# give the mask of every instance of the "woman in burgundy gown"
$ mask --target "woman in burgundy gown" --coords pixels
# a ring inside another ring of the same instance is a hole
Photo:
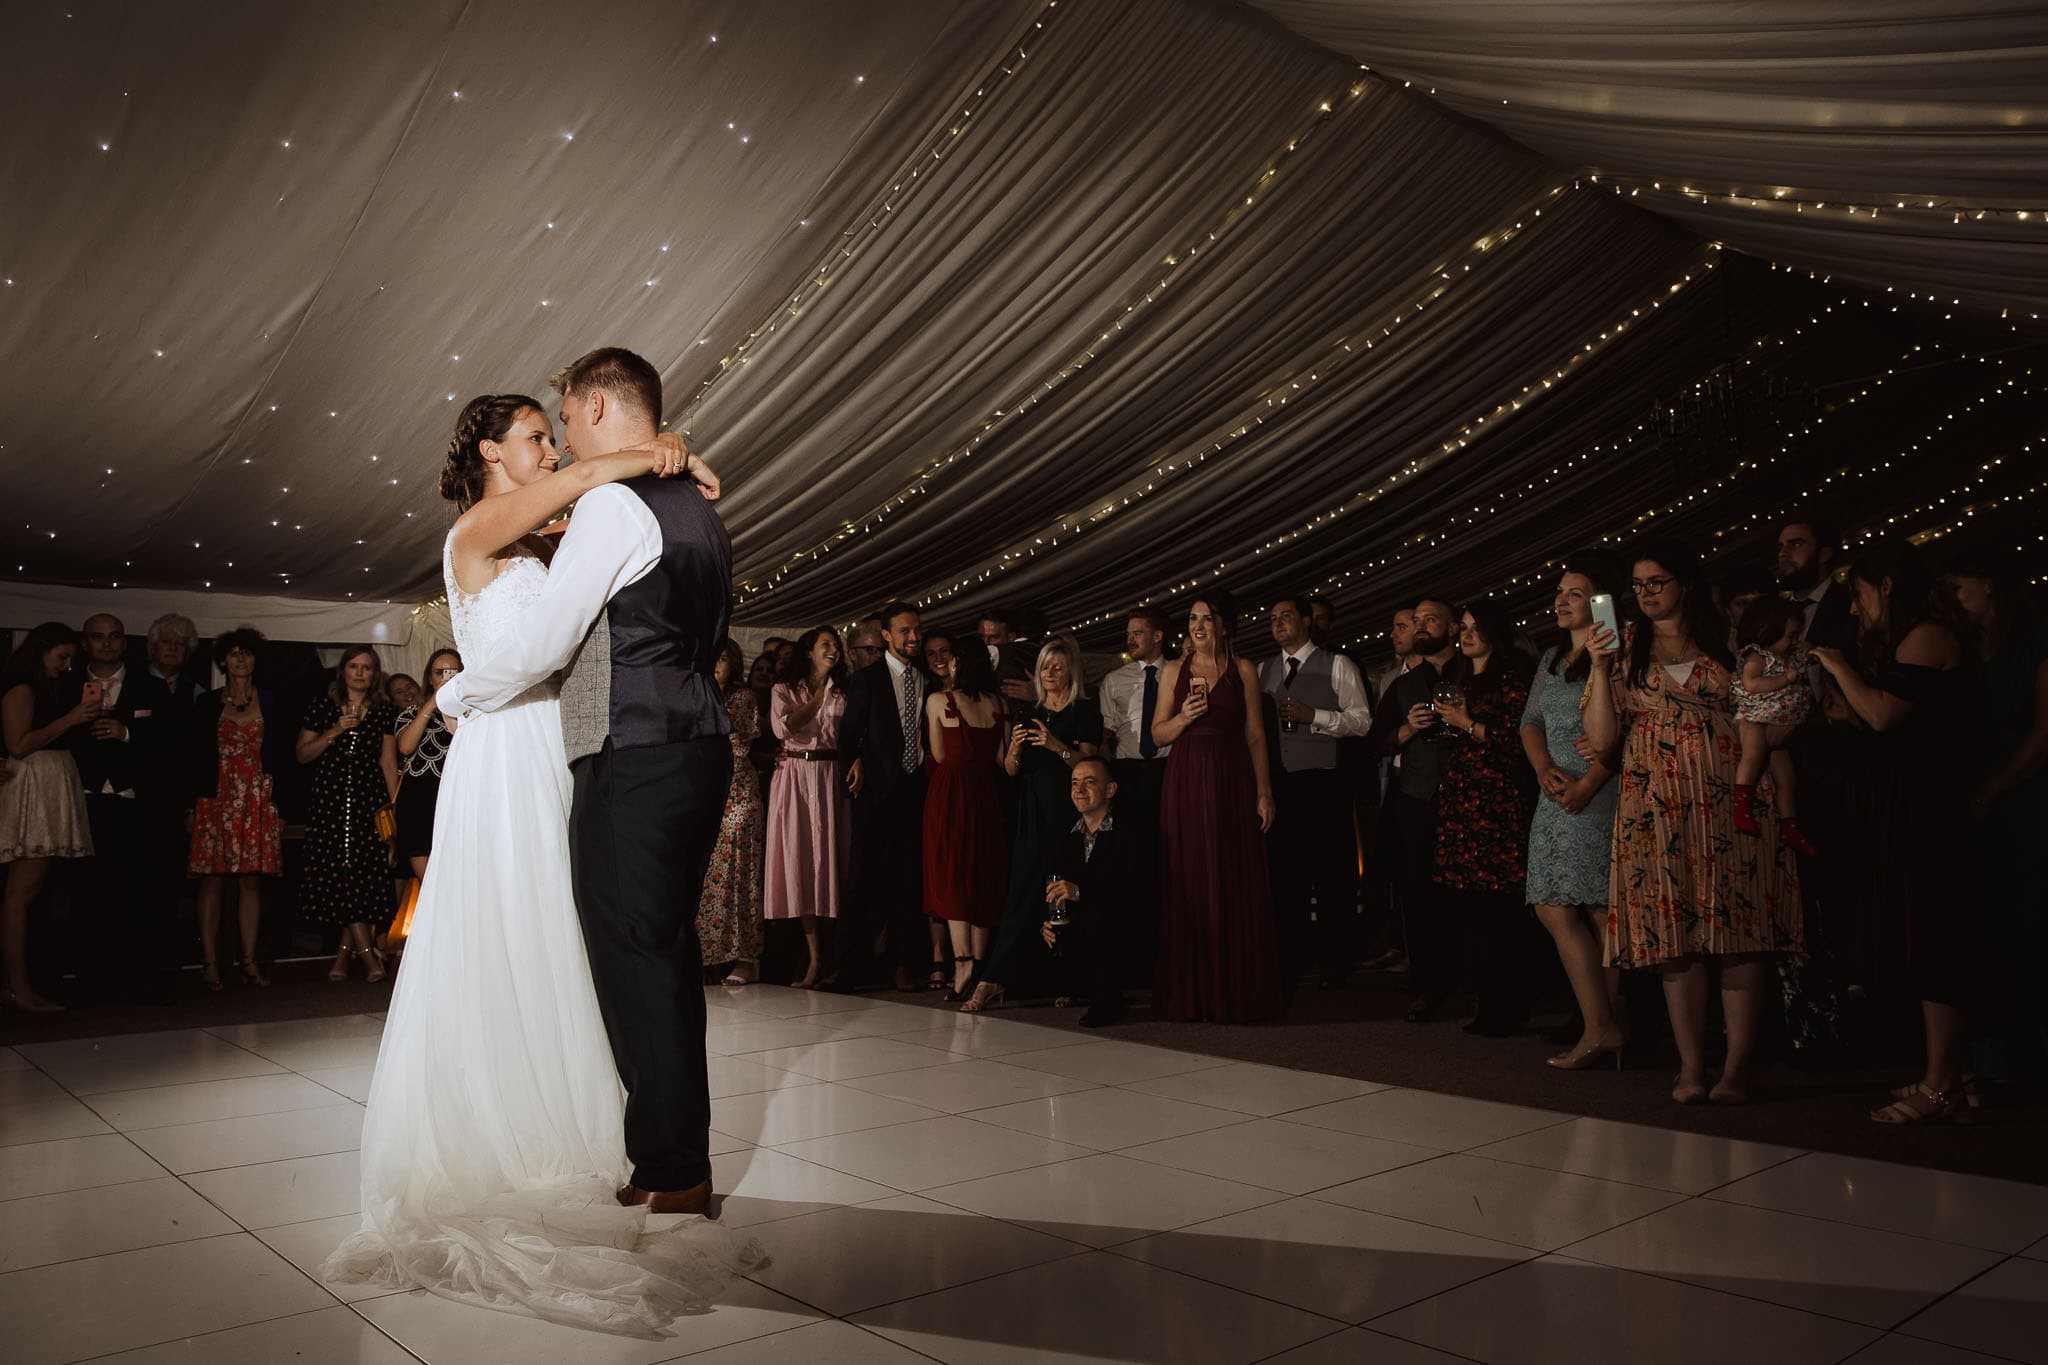
[[[1161,808],[1161,928],[1154,1010],[1162,1018],[1244,1022],[1275,1017],[1284,1005],[1264,834],[1275,816],[1262,713],[1256,671],[1230,648],[1234,619],[1228,599],[1218,592],[1197,599],[1189,612],[1186,652],[1167,667],[1152,729],[1156,743],[1172,746],[1164,773]]]
[[[953,974],[949,999],[963,999],[979,962],[988,956],[990,940],[1004,913],[1009,871],[997,783],[1006,726],[1005,708],[987,652],[976,644],[954,657],[945,688],[926,698],[930,779],[923,814],[923,909],[928,918],[944,924],[952,942]]]

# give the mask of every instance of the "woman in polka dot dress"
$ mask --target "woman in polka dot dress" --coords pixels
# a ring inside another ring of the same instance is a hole
[[[298,909],[305,922],[341,929],[341,943],[328,979],[346,980],[351,958],[363,957],[371,983],[384,979],[386,965],[375,947],[372,925],[388,922],[395,908],[388,850],[376,831],[375,814],[397,791],[398,773],[393,724],[396,709],[383,698],[381,666],[375,650],[361,645],[345,653],[327,693],[309,706],[296,742],[297,761],[314,765]]]

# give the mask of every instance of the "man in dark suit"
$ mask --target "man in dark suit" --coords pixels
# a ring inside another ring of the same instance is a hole
[[[999,689],[1008,700],[1029,705],[1035,698],[1036,646],[1018,639],[1014,614],[1009,608],[992,608],[979,620],[979,632],[995,670]]]
[[[149,676],[163,684],[164,696],[154,718],[153,750],[148,767],[163,778],[141,794],[148,846],[146,875],[152,888],[161,888],[159,905],[176,925],[191,925],[197,885],[187,876],[193,796],[176,779],[193,738],[191,732],[198,702],[209,692],[210,663],[198,657],[196,624],[182,614],[166,613],[151,623],[146,638]],[[189,960],[189,928],[186,932],[184,960]],[[174,932],[169,942],[179,942]]]
[[[883,609],[885,656],[850,676],[838,743],[839,762],[852,800],[852,862],[846,914],[839,928],[839,964],[830,981],[841,990],[883,985],[885,970],[893,966],[893,983],[899,991],[915,990],[930,953],[930,939],[921,905],[922,817],[927,781],[923,766],[926,753],[920,617],[916,607],[896,601]]]
[[[1777,541],[1777,579],[1783,594],[1805,605],[1805,638],[1809,644],[1854,652],[1857,641],[1858,628],[1850,610],[1851,588],[1835,579],[1836,562],[1840,553],[1840,539],[1828,522],[1802,513],[1780,525]]]
[[[1116,827],[1113,804],[1117,789],[1108,760],[1093,755],[1078,760],[1071,769],[1070,794],[1079,818],[1048,850],[1048,866],[1059,880],[1046,888],[1047,904],[1063,912],[1064,924],[1045,924],[1041,935],[1060,961],[1066,991],[1086,996],[1089,1005],[1080,1022],[1083,1027],[1101,1027],[1121,1021],[1127,1011],[1121,983],[1129,939],[1129,916],[1149,876],[1138,842]]]
[[[86,666],[67,679],[66,708],[77,704],[89,686],[101,697],[100,716],[77,739],[72,751],[83,785],[95,852],[69,926],[73,965],[87,999],[160,1002],[168,998],[170,918],[162,885],[152,885],[150,818],[157,802],[178,800],[181,792],[173,735],[164,730],[171,698],[162,680],[126,662],[128,639],[120,619],[99,613],[83,624]]]

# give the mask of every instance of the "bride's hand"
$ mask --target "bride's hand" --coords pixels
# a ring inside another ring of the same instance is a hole
[[[707,501],[715,501],[720,497],[721,488],[718,474],[695,452],[690,450],[680,436],[672,432],[663,432],[656,439],[656,446],[674,452],[683,458],[683,467],[702,492]]]

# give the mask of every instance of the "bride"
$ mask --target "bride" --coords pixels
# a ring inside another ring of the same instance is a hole
[[[572,894],[567,827],[571,790],[554,687],[543,684],[505,708],[466,720],[454,737],[437,801],[435,846],[378,1053],[361,1143],[362,1223],[322,1267],[328,1280],[428,1290],[464,1302],[617,1333],[658,1337],[678,1313],[705,1310],[713,1293],[760,1257],[748,1244],[702,1218],[650,1234],[645,1208],[619,1206],[614,1194],[630,1172],[623,1141],[622,1092],[598,1007]],[[557,469],[552,426],[538,401],[520,394],[474,398],[460,416],[441,478],[442,493],[463,509],[444,545],[444,580],[457,646],[467,660],[502,649],[545,584],[548,544],[533,534],[592,487],[649,473],[673,477],[693,462],[675,437]],[[716,478],[699,463],[688,471],[716,497]]]

